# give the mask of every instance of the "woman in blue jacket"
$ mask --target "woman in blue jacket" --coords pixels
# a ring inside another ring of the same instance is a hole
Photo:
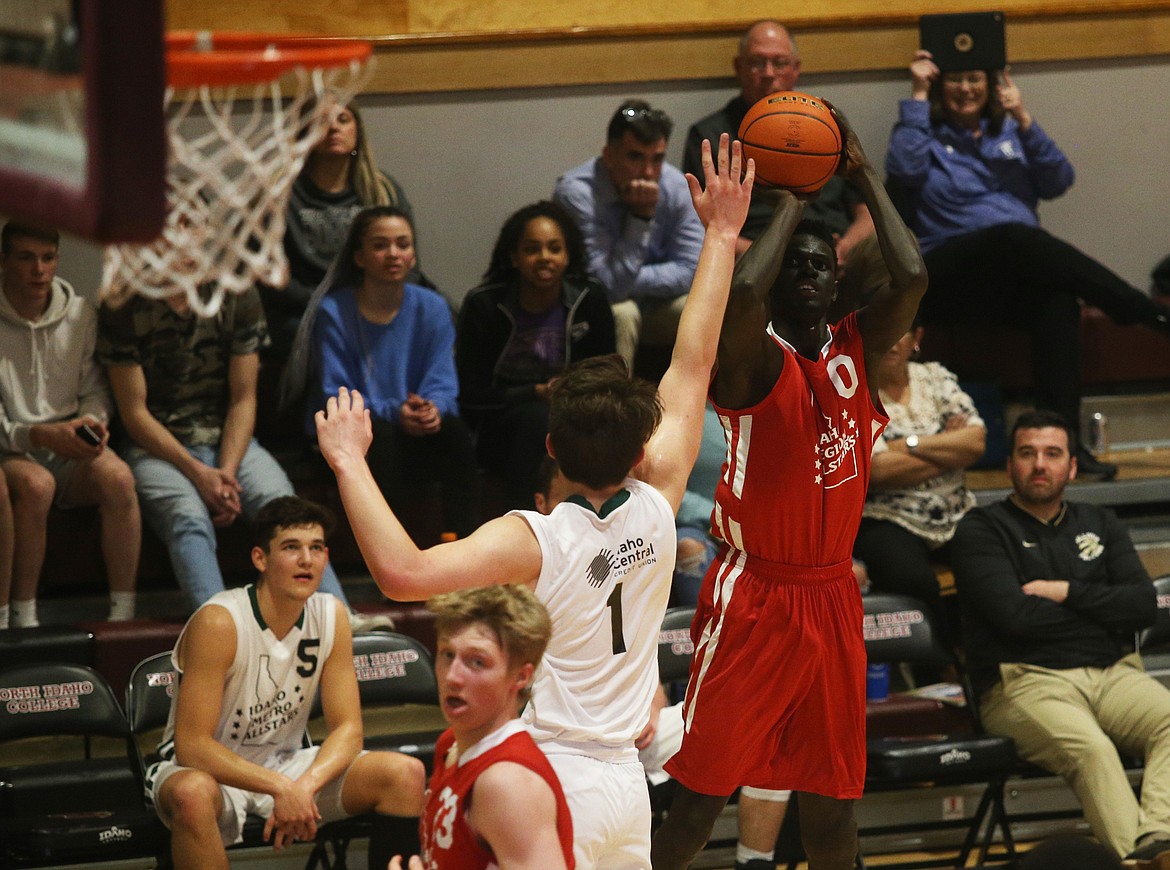
[[[1079,250],[1039,228],[1038,201],[1060,197],[1074,182],[1074,169],[1065,155],[1034,119],[1007,71],[977,70],[940,72],[929,52],[919,50],[911,66],[912,96],[902,102],[885,163],[892,183],[902,199],[908,222],[919,238],[930,278],[930,290],[922,301],[921,316],[926,323],[993,319],[1027,329],[1031,339],[1037,403],[1063,414],[1076,427],[1080,416],[1080,299],[1099,308],[1119,323],[1140,323],[1170,334],[1170,311]],[[1077,452],[1081,473],[1113,476],[1117,468],[1098,461],[1083,448]]]

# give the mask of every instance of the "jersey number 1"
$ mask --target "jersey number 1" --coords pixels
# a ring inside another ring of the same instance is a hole
[[[615,586],[606,602],[610,610],[613,655],[617,655],[627,652],[624,638],[621,593],[623,584],[619,582]]]

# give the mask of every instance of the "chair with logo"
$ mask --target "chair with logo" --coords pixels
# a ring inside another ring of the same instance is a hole
[[[127,721],[110,687],[101,675],[85,665],[50,662],[12,666],[0,671],[0,866],[14,868],[55,866],[85,862],[118,861],[124,867],[155,867],[157,855],[167,850],[168,833],[144,802],[142,764]]]
[[[889,867],[964,867],[971,852],[978,846],[980,864],[987,858],[997,831],[1001,834],[1007,860],[1014,861],[1015,849],[1004,804],[1004,783],[1017,767],[1016,747],[1010,739],[981,733],[971,704],[965,702],[971,728],[963,733],[905,737],[886,737],[867,740],[866,793],[924,787],[980,786],[979,801],[971,817],[919,819],[863,829],[863,836],[951,829],[966,829],[963,842],[955,858],[923,859]],[[938,667],[953,663],[953,657],[941,645],[927,609],[916,599],[902,595],[873,593],[863,598],[865,611],[864,636],[869,663],[885,663],[894,668],[904,663]]]

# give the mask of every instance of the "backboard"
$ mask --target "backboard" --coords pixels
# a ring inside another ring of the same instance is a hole
[[[167,149],[163,110],[165,80],[162,0],[4,0],[4,13],[0,21],[0,212],[10,217],[61,229],[98,242],[151,241],[160,233],[166,209],[165,190]]]

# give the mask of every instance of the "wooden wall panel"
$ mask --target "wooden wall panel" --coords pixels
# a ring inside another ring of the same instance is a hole
[[[780,15],[797,36],[806,72],[852,72],[904,68],[917,44],[917,15],[925,11],[968,11],[995,7],[1007,11],[1009,57],[1017,62],[1136,57],[1170,54],[1170,0],[1112,0],[1103,13],[1104,3],[1049,0],[935,0],[929,3],[901,3],[890,0],[807,0],[779,5],[765,0],[741,0],[734,8],[736,19],[727,19],[726,7],[703,0],[677,0],[663,4],[631,4],[623,0],[606,0],[583,5],[577,0],[545,0],[533,5],[507,0],[315,0],[198,0],[169,0],[169,27],[311,33],[369,38],[375,43],[379,64],[366,90],[380,94],[729,78],[730,60],[745,23],[766,15]]]

